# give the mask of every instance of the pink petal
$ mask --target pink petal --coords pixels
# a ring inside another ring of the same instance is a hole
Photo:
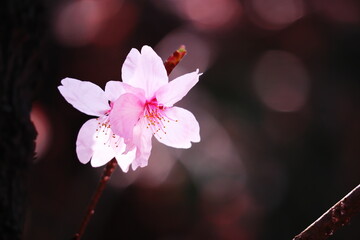
[[[145,93],[143,89],[137,88],[134,87],[128,84],[118,81],[108,81],[105,87],[105,94],[108,100],[110,100],[112,102],[116,101],[122,94],[127,93],[131,93],[137,96],[138,98],[143,99],[145,98]]]
[[[123,65],[122,70],[122,76],[123,82],[128,84],[134,87],[144,89],[146,98],[149,99],[153,97],[156,90],[167,83],[168,81],[167,73],[162,60],[154,51],[151,47],[147,46],[143,46],[141,50],[141,55],[136,49],[132,49],[128,55]]]
[[[152,132],[148,129],[146,129],[147,124],[144,119],[145,118],[141,118],[136,126],[135,125],[134,132],[134,139],[133,141],[136,147],[136,157],[134,161],[132,163],[132,169],[135,170],[139,167],[144,167],[148,165],[148,160],[150,156],[152,147]]]
[[[158,102],[166,106],[171,106],[182,99],[194,85],[198,82],[200,74],[198,74],[198,70],[195,71],[181,76],[171,81],[157,90],[156,95]]]
[[[115,101],[111,112],[109,116],[110,118],[110,122],[112,131],[119,136],[125,139],[125,143],[132,141],[133,135],[133,129],[136,124],[143,113],[144,109],[144,100],[139,98],[135,94],[127,93],[122,95]]]
[[[123,85],[123,87],[127,93],[131,93],[135,95],[140,99],[141,99],[145,102],[146,98],[145,100],[145,91],[143,89],[134,87],[128,84],[124,83],[122,83]]]
[[[120,96],[121,95],[127,91],[125,90],[122,82],[118,81],[110,81],[106,83],[105,90],[105,95],[108,100],[112,102],[113,102],[119,98]]]
[[[100,116],[104,114],[109,108],[108,101],[103,90],[99,87],[91,82],[83,81],[71,78],[64,78],[61,82],[62,85],[58,87],[59,91],[63,96],[73,107],[86,114],[94,116]]]
[[[164,131],[166,131],[166,135],[162,130],[155,134],[157,140],[166,145],[177,148],[191,148],[191,142],[200,142],[200,137],[199,130],[200,132],[199,124],[192,113],[185,109],[177,107],[172,107],[166,110],[165,109],[165,114],[169,121],[165,123]]]

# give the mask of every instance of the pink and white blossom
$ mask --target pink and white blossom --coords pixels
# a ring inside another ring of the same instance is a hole
[[[133,169],[146,166],[151,152],[153,135],[160,142],[166,145],[177,148],[191,148],[191,142],[200,142],[199,125],[193,114],[187,110],[179,107],[175,107],[174,104],[181,100],[198,81],[200,75],[198,70],[181,76],[169,82],[168,76],[162,60],[154,51],[150,46],[144,46],[140,52],[133,48],[128,55],[122,67],[122,78],[123,82],[113,81],[108,82],[107,87],[114,89],[122,89],[114,93],[112,98],[116,99],[113,103],[111,112],[109,112],[109,119],[113,133],[123,138],[126,145],[126,149],[125,153],[136,151],[135,158],[131,165]]]
[[[152,146],[152,136],[165,145],[177,148],[190,148],[192,142],[200,142],[199,125],[193,114],[187,110],[173,105],[181,100],[198,81],[201,74],[197,70],[179,77],[169,82],[166,70],[162,60],[150,46],[144,46],[140,52],[133,48],[128,55],[122,67],[122,81],[109,81],[105,87],[105,91],[93,83],[69,78],[63,79],[58,89],[66,100],[75,108],[86,114],[97,117],[84,123],[79,132],[76,144],[76,151],[80,162],[85,164],[90,161],[93,167],[102,166],[115,157],[123,171],[127,172],[131,164],[133,169],[147,166]]]
[[[61,81],[62,86],[57,87],[63,96],[73,107],[86,114],[97,117],[98,118],[91,119],[84,123],[79,132],[76,143],[76,153],[81,163],[86,164],[91,160],[91,165],[94,167],[98,167],[104,165],[115,157],[119,165],[125,173],[128,171],[130,165],[135,157],[135,151],[131,151],[126,154],[123,154],[125,150],[124,139],[113,133],[113,132],[109,123],[109,114],[111,111],[111,102],[115,100],[113,97],[115,92],[120,92],[121,94],[122,89],[112,89],[111,84],[107,86],[105,92],[98,86],[90,82],[70,78],[66,78]]]

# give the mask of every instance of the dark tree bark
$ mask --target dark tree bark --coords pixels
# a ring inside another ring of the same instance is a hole
[[[292,240],[324,240],[331,236],[339,229],[349,223],[352,218],[356,215],[360,213],[360,185],[355,188],[342,199],[332,207],[314,222],[302,232]]]
[[[21,239],[25,212],[25,178],[28,167],[34,157],[34,141],[36,134],[34,127],[30,119],[31,106],[37,82],[42,74],[39,48],[42,44],[42,36],[43,29],[41,17],[42,13],[39,2],[34,0],[6,0],[1,2],[0,13],[0,132],[0,239],[4,240],[13,239]]]

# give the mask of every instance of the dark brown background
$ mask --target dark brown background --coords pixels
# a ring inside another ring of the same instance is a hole
[[[359,108],[360,6],[356,0],[306,1],[211,0],[197,1],[99,1],[6,1],[1,9],[1,113],[1,218],[3,239],[17,239],[5,236],[19,233],[24,219],[23,239],[70,239],[76,230],[102,171],[80,163],[75,156],[75,143],[78,131],[83,123],[91,117],[80,113],[64,100],[56,88],[63,77],[70,77],[93,82],[103,87],[108,80],[120,80],[121,66],[129,50],[146,44],[152,46],[164,59],[182,44],[186,45],[189,53],[179,65],[171,77],[200,68],[203,73],[200,81],[179,105],[191,110],[200,122],[202,141],[188,150],[175,150],[155,143],[148,167],[124,174],[118,168],[107,187],[84,237],[89,239],[291,239],[359,183],[359,151],[360,119]],[[359,217],[338,232],[332,239],[359,239]],[[32,161],[32,139],[34,135],[28,120],[29,111],[33,102],[32,116],[39,133],[37,157]],[[26,206],[25,217],[21,217],[22,206]]]

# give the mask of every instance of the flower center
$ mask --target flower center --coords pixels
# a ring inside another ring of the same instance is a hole
[[[163,134],[167,134],[166,129],[166,124],[170,123],[170,121],[178,122],[178,120],[174,120],[170,118],[166,115],[166,111],[168,107],[163,106],[163,105],[158,103],[156,98],[151,99],[153,100],[147,101],[146,100],[145,107],[144,116],[147,122],[147,126],[146,128],[151,130],[153,134],[154,135],[158,135],[160,139],[162,139],[161,135]]]

